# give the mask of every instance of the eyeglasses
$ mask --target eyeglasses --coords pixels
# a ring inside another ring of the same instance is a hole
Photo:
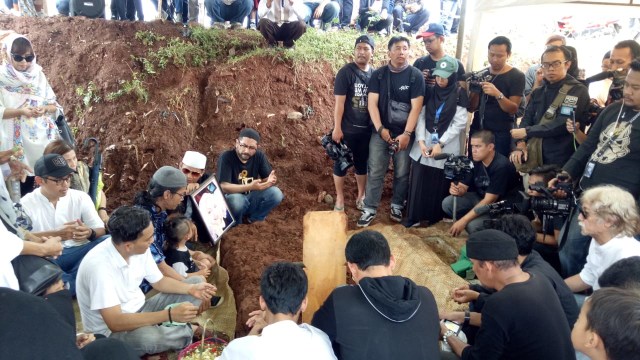
[[[70,183],[71,179],[71,176],[68,176],[64,178],[53,178],[49,177],[43,178],[49,181],[53,182],[57,185],[61,185],[62,183],[66,182]]]
[[[181,171],[186,175],[200,176],[202,173],[202,171],[193,171],[186,168],[182,168]]]
[[[242,148],[247,149],[251,151],[255,151],[258,149],[256,148],[258,147],[254,146],[247,145],[241,142],[238,142],[238,145]]]
[[[578,203],[577,206],[579,212],[585,220],[586,219],[589,217],[590,213],[583,208],[582,205]]]
[[[32,55],[23,56],[16,54],[11,53],[11,55],[14,61],[18,62],[22,62],[24,60],[29,63],[33,61],[35,59],[35,55],[31,54]]]
[[[560,67],[560,66],[565,64],[568,61],[564,60],[566,61],[555,61],[550,63],[546,62],[543,62],[541,65],[542,68],[547,69],[552,69]]]
[[[187,193],[180,193],[176,192],[173,194],[180,196],[181,200],[184,199],[185,196],[187,196]]]

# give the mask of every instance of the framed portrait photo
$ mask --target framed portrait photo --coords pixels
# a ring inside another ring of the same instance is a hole
[[[190,195],[192,202],[194,206],[193,217],[199,229],[198,237],[209,236],[209,242],[213,245],[217,245],[222,235],[234,225],[235,221],[232,215],[227,204],[223,193],[215,177],[212,174],[199,188]],[[201,230],[202,228],[206,229],[204,235]]]

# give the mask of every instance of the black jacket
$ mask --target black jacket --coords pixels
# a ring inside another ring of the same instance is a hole
[[[358,285],[340,287],[334,290],[313,317],[312,324],[327,333],[331,341],[337,358],[346,360],[365,359],[389,360],[396,359],[410,360],[425,359],[439,359],[438,341],[439,335],[439,325],[437,305],[431,292],[426,288],[415,284],[412,280],[398,276],[387,276],[376,278],[363,278]]]
[[[545,79],[544,85],[532,92],[531,99],[519,126],[527,129],[527,138],[543,138],[542,146],[543,164],[555,164],[562,167],[575,151],[573,135],[566,130],[566,120],[571,118],[570,112],[565,111],[561,108],[575,112],[575,119],[584,128],[585,122],[589,117],[588,110],[590,98],[587,88],[581,83],[568,74],[565,79],[554,84],[549,84]],[[574,85],[569,91],[564,103],[556,110],[556,118],[549,123],[542,126],[540,123],[545,113],[556,97],[563,84],[569,84]]]

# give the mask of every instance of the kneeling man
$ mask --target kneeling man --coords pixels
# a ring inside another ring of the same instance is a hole
[[[192,342],[193,330],[190,324],[185,324],[196,317],[201,301],[210,301],[216,290],[215,286],[207,283],[200,277],[191,277],[182,282],[162,275],[154,261],[149,248],[154,238],[154,229],[148,212],[142,208],[124,206],[118,209],[111,216],[108,225],[112,237],[96,247],[86,255],[78,271],[77,284],[77,297],[84,327],[86,331],[120,339],[133,347],[138,355],[158,353],[171,349],[181,349]],[[139,286],[144,278],[161,293],[147,300]]]

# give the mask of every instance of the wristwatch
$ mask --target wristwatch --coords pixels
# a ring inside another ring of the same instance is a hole
[[[447,338],[451,336],[455,336],[456,334],[455,332],[451,330],[447,330],[447,331],[443,336],[443,337],[442,341],[447,344],[448,344]]]
[[[501,93],[495,98],[499,101],[502,100],[504,97],[503,93]]]

